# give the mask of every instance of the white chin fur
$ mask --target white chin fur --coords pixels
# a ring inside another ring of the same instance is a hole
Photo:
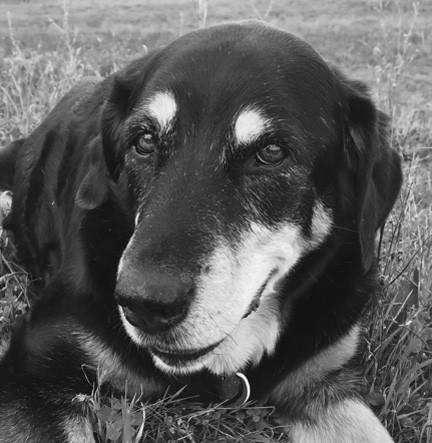
[[[301,233],[300,227],[291,223],[284,224],[277,228],[270,228],[257,223],[252,223],[247,231],[243,233],[238,244],[234,248],[222,237],[206,263],[210,271],[196,280],[197,294],[184,321],[173,329],[170,335],[176,338],[171,343],[164,343],[179,352],[183,349],[202,349],[222,341],[214,350],[194,361],[183,363],[179,366],[170,366],[154,355],[154,364],[166,373],[190,373],[205,369],[216,374],[226,374],[236,372],[249,364],[256,365],[265,354],[271,355],[275,349],[282,324],[278,303],[274,296],[276,283],[289,272],[302,256],[313,249],[325,239],[331,228],[331,216],[319,201],[315,207],[312,222],[312,238],[305,238]],[[120,307],[120,314],[126,330],[135,343],[145,346],[149,344],[149,339],[126,320]],[[273,271],[275,271],[266,285],[257,310],[244,318],[261,287]]]

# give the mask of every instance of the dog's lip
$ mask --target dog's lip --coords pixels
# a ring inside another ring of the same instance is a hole
[[[175,365],[183,362],[184,363],[191,362],[200,358],[211,352],[213,350],[223,341],[223,339],[211,345],[204,348],[192,349],[171,349],[158,346],[152,346],[150,349],[151,354],[157,357],[166,363],[170,365]]]
[[[266,279],[257,292],[250,304],[248,309],[244,315],[243,314],[242,320],[246,318],[251,314],[257,310],[259,306],[261,301],[261,297],[268,283],[273,276],[277,273],[278,270],[279,269],[275,268],[271,270]]]

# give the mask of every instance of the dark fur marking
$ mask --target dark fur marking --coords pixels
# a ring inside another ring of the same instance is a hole
[[[15,167],[15,163],[18,152],[21,148],[25,141],[25,139],[20,139],[14,141],[5,147],[0,148],[0,189],[11,189],[13,184],[13,180]]]
[[[60,166],[58,169],[57,182],[57,186],[55,192],[56,201],[59,206],[62,200],[62,196],[68,181],[68,170],[71,166],[73,160],[74,154],[73,143],[77,141],[72,139],[66,145],[64,154],[61,160]]]

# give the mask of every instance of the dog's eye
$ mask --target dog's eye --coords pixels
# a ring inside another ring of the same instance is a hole
[[[141,134],[137,140],[134,146],[135,150],[138,155],[145,156],[150,155],[155,151],[155,147],[156,143],[155,138],[153,134],[149,132],[148,132]]]
[[[276,145],[268,145],[264,148],[259,151],[256,155],[256,159],[259,164],[266,165],[276,165],[282,162],[285,157],[285,153],[282,148]]]

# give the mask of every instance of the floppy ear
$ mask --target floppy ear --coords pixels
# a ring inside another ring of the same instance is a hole
[[[101,136],[97,136],[90,143],[88,148],[89,152],[88,163],[88,169],[81,182],[75,197],[75,202],[80,208],[88,210],[94,209],[98,207],[106,201],[108,194],[108,187],[109,177],[102,148]]]
[[[396,151],[389,146],[389,128],[388,117],[376,108],[371,99],[364,84],[357,82],[352,82],[342,79],[344,91],[346,122],[346,153],[348,157],[348,162],[355,178],[356,201],[355,203],[358,233],[363,269],[366,271],[370,269],[374,258],[375,238],[377,230],[384,225],[386,219],[394,204],[400,190],[402,181],[401,160]]]
[[[154,52],[131,63],[124,69],[115,74],[112,80],[112,84],[110,96],[106,104],[102,117],[102,134],[105,158],[109,173],[115,181],[117,181],[123,166],[124,144],[122,138],[121,125],[141,96],[150,74],[154,59],[157,59],[159,52]]]

